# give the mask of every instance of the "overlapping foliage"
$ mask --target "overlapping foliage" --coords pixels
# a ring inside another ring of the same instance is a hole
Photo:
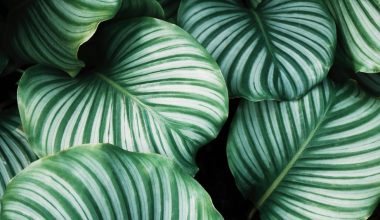
[[[62,1],[38,0],[9,1],[2,0],[0,4],[0,78],[10,80],[9,76],[19,79],[17,91],[5,91],[6,97],[0,99],[0,219],[223,219],[222,215],[215,209],[207,192],[192,178],[198,170],[195,160],[198,149],[215,139],[227,118],[229,98],[242,98],[229,131],[226,156],[237,186],[247,200],[254,204],[247,217],[252,219],[259,215],[261,219],[364,219],[370,217],[380,200],[380,82],[378,73],[380,69],[380,3],[376,0],[361,1],[339,0],[69,0]]]

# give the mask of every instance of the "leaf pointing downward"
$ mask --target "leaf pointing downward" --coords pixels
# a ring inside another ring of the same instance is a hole
[[[178,16],[178,24],[194,36],[212,55],[220,65],[230,92],[230,96],[236,96],[255,101],[267,99],[288,100],[300,97],[325,78],[332,63],[336,42],[335,25],[327,10],[319,0],[263,0],[259,5],[259,1],[250,1],[252,5],[257,5],[255,9],[246,7],[241,1],[225,0],[182,0]]]
[[[189,173],[194,174],[197,169],[195,165],[194,157],[199,147],[216,137],[228,114],[228,97],[226,87],[218,66],[204,49],[188,34],[174,25],[151,18],[139,18],[118,23],[105,30],[99,43],[101,49],[99,53],[104,55],[101,65],[92,72],[82,73],[73,79],[58,70],[42,66],[35,66],[25,72],[19,84],[18,95],[18,102],[24,129],[34,150],[38,155],[43,156],[55,153],[74,145],[88,143],[111,143],[131,151],[160,153],[174,159]]]
[[[298,101],[284,102],[269,101],[256,103],[250,102],[243,102],[237,112],[231,127],[227,150],[229,165],[239,188],[244,195],[255,203],[255,208],[260,209],[261,219],[363,219],[369,216],[376,206],[380,198],[380,101],[366,94],[351,82],[343,86],[335,86],[326,80],[322,85],[318,86]]]

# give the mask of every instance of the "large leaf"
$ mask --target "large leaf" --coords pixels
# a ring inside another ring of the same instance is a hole
[[[256,103],[244,101],[239,107],[231,127],[227,150],[229,165],[237,184],[243,195],[253,201],[255,205],[252,214],[259,208],[262,219],[364,219],[370,215],[378,203],[380,195],[380,100],[374,98],[359,89],[351,80],[346,85],[336,86],[326,80],[322,85],[315,88],[300,100],[285,102],[268,101]]]
[[[102,64],[93,71],[79,74],[76,78],[71,78],[59,70],[42,66],[35,66],[25,72],[19,84],[18,99],[23,125],[34,151],[40,156],[48,155],[77,144],[88,143],[112,143],[130,151],[153,152],[163,154],[174,159],[192,175],[196,170],[194,157],[198,148],[213,139],[218,133],[228,114],[228,99],[227,90],[220,69],[207,52],[188,34],[176,26],[153,18],[139,18],[118,23],[106,29],[101,37],[99,53],[104,55]]]
[[[44,158],[34,163],[23,171],[10,182],[2,200],[3,209],[0,216],[1,220],[28,219],[121,219],[145,220],[152,219],[213,219],[223,219],[213,206],[210,198],[203,188],[173,162],[158,155],[135,153],[128,152],[114,146],[102,144],[103,145],[75,147],[51,157]]]
[[[274,1],[266,0],[262,1],[252,0],[250,5],[257,5],[256,9],[244,5],[242,1],[228,0],[182,0],[178,15],[178,23],[204,45],[220,65],[232,97],[238,96],[254,101],[268,99],[294,99],[302,95],[325,78],[332,63],[336,40],[335,25],[327,10],[319,0],[278,0]]]
[[[77,55],[80,46],[90,38],[95,32],[100,22],[111,18],[117,13],[122,0],[70,0],[62,1],[40,0],[25,1],[11,12],[8,18],[7,40],[10,52],[13,58],[17,61],[27,63],[38,63],[47,64],[63,70],[74,77],[84,65],[83,61],[78,60]]]
[[[12,109],[7,111],[1,111],[0,114],[0,198],[1,198],[5,189],[6,185],[10,180],[14,176],[33,161],[37,158],[32,152],[31,148],[28,144],[25,136],[19,127],[21,123],[20,120],[17,109]]]
[[[351,0],[333,0],[335,1],[325,0],[331,13],[335,19],[339,33],[339,39],[342,43],[346,54],[351,61],[353,67],[356,72],[362,72],[373,73],[380,72],[380,21],[380,2],[376,0],[355,1]]]

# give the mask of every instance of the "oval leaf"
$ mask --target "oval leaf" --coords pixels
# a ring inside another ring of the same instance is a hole
[[[40,0],[29,0],[13,10],[8,18],[7,38],[10,54],[16,61],[27,63],[40,63],[49,65],[64,70],[71,76],[75,76],[84,65],[82,61],[78,60],[77,55],[80,46],[90,38],[95,32],[100,22],[111,18],[117,13],[120,6],[121,0],[72,0],[62,1]]]
[[[137,220],[160,219],[223,219],[212,204],[211,199],[204,189],[193,179],[179,168],[175,163],[160,156],[151,154],[131,153],[110,145],[103,145],[75,147],[51,157],[44,158],[34,163],[13,179],[9,184],[2,200],[3,208],[0,219],[89,219],[132,219]]]
[[[0,117],[0,199],[4,192],[6,186],[10,179],[23,169],[29,165],[33,161],[37,159],[27,142],[26,138],[24,134],[19,128],[20,124],[21,124],[17,109],[13,109],[6,111],[2,111]]]
[[[182,0],[178,16],[178,23],[198,40],[212,55],[220,65],[232,97],[238,96],[253,101],[268,99],[294,99],[302,95],[324,79],[332,63],[336,42],[335,25],[327,10],[319,0],[304,1],[300,0],[278,0],[274,1],[264,0],[255,9],[245,6],[241,1],[221,0]],[[259,1],[251,1],[251,4],[255,4]]]
[[[256,103],[250,102],[243,102],[237,112],[231,127],[227,150],[229,165],[237,184],[243,195],[252,200],[255,204],[252,214],[259,208],[262,219],[366,219],[376,207],[380,197],[380,100],[373,98],[362,91],[351,81],[343,86],[335,86],[326,80],[322,85],[318,86],[298,101],[284,102],[269,101]]]
[[[25,72],[19,84],[18,101],[23,125],[34,151],[40,156],[49,155],[77,144],[92,143],[111,143],[131,151],[160,153],[174,159],[191,174],[197,171],[194,159],[197,149],[216,137],[228,114],[228,97],[226,87],[220,69],[207,52],[188,34],[176,26],[153,18],[139,18],[122,22],[109,27],[101,37],[99,53],[104,55],[103,64],[92,72],[80,74],[74,79],[68,77],[61,71],[41,66],[32,67]]]
[[[340,40],[342,43],[346,56],[351,60],[353,68],[356,72],[376,73],[380,71],[380,12],[380,2],[376,0],[355,1],[349,0],[333,0],[335,1],[325,0],[326,3],[331,13],[335,19],[339,33]]]

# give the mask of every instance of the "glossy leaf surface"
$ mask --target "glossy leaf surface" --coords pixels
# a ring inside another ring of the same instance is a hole
[[[92,219],[130,219],[137,220],[160,219],[193,219],[206,220],[223,219],[213,206],[210,198],[203,188],[173,162],[158,155],[151,154],[131,153],[111,145],[102,144],[102,145],[75,147],[51,157],[44,158],[32,164],[11,181],[2,200],[3,209],[0,216],[2,220],[13,219]]]
[[[242,103],[237,112],[231,127],[227,150],[229,165],[239,188],[245,197],[253,201],[256,209],[260,209],[261,219],[367,219],[376,207],[380,197],[380,100],[368,95],[352,82],[339,86],[334,86],[330,81],[326,81],[298,101],[282,102],[268,101],[256,103],[246,101]]]
[[[300,0],[278,0],[274,1],[266,0],[262,1],[252,0],[249,4],[245,4],[241,1],[229,0],[182,0],[178,16],[178,24],[193,35],[212,55],[220,65],[230,92],[230,96],[234,97],[238,96],[252,101],[271,99],[294,99],[301,96],[325,78],[332,63],[336,42],[335,26],[333,20],[321,1],[317,0],[304,1]],[[255,9],[249,5],[257,5]]]
[[[228,111],[228,98],[226,86],[219,68],[210,56],[192,37],[175,25],[152,18],[139,18],[118,23],[105,30],[99,41],[100,53],[104,55],[102,62],[94,71],[80,74],[72,79],[61,71],[43,66],[35,66],[25,72],[19,84],[18,95],[18,102],[24,128],[35,152],[41,156],[52,154],[77,144],[94,143],[111,143],[131,151],[160,153],[174,159],[192,175],[197,170],[194,159],[197,149],[215,138],[227,117]]]

